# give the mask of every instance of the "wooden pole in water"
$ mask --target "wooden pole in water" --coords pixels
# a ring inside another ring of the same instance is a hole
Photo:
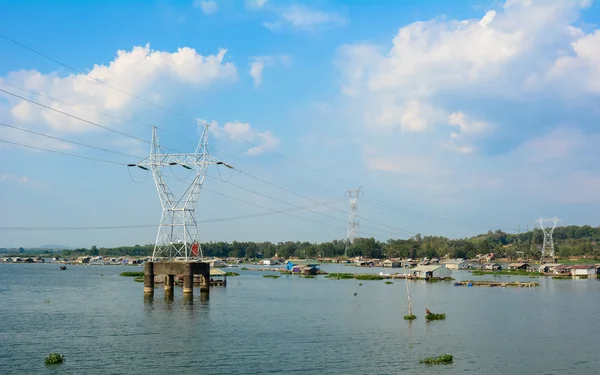
[[[408,276],[406,268],[406,262],[404,262],[405,279],[407,290],[408,308],[408,312],[411,317],[413,315],[412,311],[412,307],[411,302],[410,293],[408,281]]]

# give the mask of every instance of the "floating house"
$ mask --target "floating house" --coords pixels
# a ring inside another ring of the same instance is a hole
[[[81,256],[76,258],[76,263],[84,264],[88,264],[90,262],[91,258],[92,257],[86,256]]]
[[[224,271],[217,268],[212,268],[210,271],[210,285],[221,286],[226,286],[227,282],[227,273]]]
[[[562,266],[563,266],[563,264],[553,263],[547,263],[549,264],[544,264],[540,265],[539,270],[539,272],[546,273],[557,273],[556,271],[557,267]],[[561,269],[567,269],[567,267],[565,267]]]
[[[470,268],[468,262],[462,259],[458,259],[454,260],[448,260],[443,263],[446,267],[447,268],[453,270],[459,270],[466,269]]]
[[[443,265],[438,265],[418,266],[410,270],[410,273],[416,278],[422,279],[439,278],[441,279],[451,277],[451,271]]]
[[[301,260],[299,259],[295,259],[293,260],[289,260],[285,263],[286,265],[286,270],[299,273],[302,272],[302,268],[311,266],[312,267],[316,267],[314,268],[318,269],[320,264],[317,260],[311,259],[305,259]]]
[[[597,270],[595,266],[593,265],[574,265],[569,267],[571,276],[592,276],[597,275]]]
[[[511,263],[508,265],[508,269],[511,270],[520,270],[529,271],[531,270],[531,266],[527,263]]]
[[[485,263],[482,268],[485,270],[497,271],[501,271],[502,270],[502,266],[500,264],[496,263]]]
[[[401,262],[399,260],[395,259],[390,259],[383,261],[382,264],[383,267],[394,268],[398,268],[401,266]]]
[[[219,259],[211,259],[213,260],[208,260],[205,262],[209,263],[211,268],[223,268],[227,266],[227,265],[223,260]]]

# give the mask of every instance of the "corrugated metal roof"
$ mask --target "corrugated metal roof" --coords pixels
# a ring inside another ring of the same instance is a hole
[[[447,268],[443,265],[424,265],[422,266],[418,266],[412,269],[411,271],[430,272],[434,271],[440,268]]]
[[[210,271],[210,275],[213,276],[222,276],[226,275],[226,272],[221,270],[217,268],[211,268]]]

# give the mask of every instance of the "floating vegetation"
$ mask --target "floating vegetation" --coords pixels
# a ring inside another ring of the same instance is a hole
[[[446,319],[446,315],[443,313],[438,314],[434,313],[428,313],[430,314],[426,314],[426,319],[430,321],[433,320],[444,320]]]
[[[44,303],[49,304],[50,302],[50,300],[49,299],[45,299],[44,302]]]
[[[132,280],[135,282],[144,282],[144,276],[140,276],[142,277],[136,277]]]
[[[571,279],[571,276],[553,276],[552,279]]]
[[[45,363],[46,365],[50,365],[59,364],[64,362],[65,358],[62,354],[56,353],[52,353],[45,358]]]
[[[582,279],[586,279],[589,277],[586,275],[580,275],[578,276],[577,277],[577,278]]]
[[[243,271],[250,270],[246,267],[242,267],[241,270],[245,270]]]
[[[453,356],[448,354],[444,354],[437,357],[430,357],[423,359],[422,358],[419,362],[422,364],[432,365],[441,364],[449,364],[453,362]]]
[[[385,284],[390,285],[388,284],[393,284],[393,282],[391,281],[386,281]]]
[[[316,277],[313,275],[302,275],[299,277],[304,278],[310,278],[312,279]]]
[[[364,284],[360,283],[359,282],[359,286],[362,286]]]
[[[383,280],[384,278],[383,276],[372,274],[364,274],[360,275],[356,275],[356,279],[361,280]]]
[[[263,275],[264,278],[271,278],[276,279],[280,277],[279,275],[274,275],[271,274],[267,275]]]
[[[404,320],[408,320],[411,321],[416,319],[417,317],[414,315],[405,315],[404,318]]]
[[[137,277],[144,276],[144,272],[143,271],[137,272],[133,272],[129,271],[127,272],[123,272],[119,275],[121,276],[128,277]]]
[[[226,271],[226,276],[230,276],[232,277],[237,276],[241,275],[240,274],[236,272],[228,271],[227,273]]]
[[[101,274],[99,275],[102,277],[105,275]]]
[[[335,279],[351,279],[355,278],[355,274],[351,273],[331,273],[325,276],[326,278]]]

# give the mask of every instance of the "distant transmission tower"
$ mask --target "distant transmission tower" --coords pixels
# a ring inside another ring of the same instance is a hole
[[[540,260],[540,264],[549,263],[555,263],[555,253],[553,241],[553,232],[557,225],[558,219],[557,217],[551,218],[540,218],[538,219],[538,223],[543,233],[543,243],[542,252]]]
[[[195,208],[209,164],[223,165],[231,169],[233,167],[209,155],[208,148],[208,125],[205,124],[201,138],[194,153],[182,154],[165,154],[159,145],[156,128],[152,128],[152,138],[151,153],[147,158],[136,164],[129,164],[130,168],[136,166],[146,170],[151,169],[162,207],[162,213],[152,257],[153,261],[164,256],[170,261],[179,256],[187,261],[194,258],[202,260],[203,256],[200,246],[199,234],[195,217]],[[181,197],[176,198],[163,179],[163,168],[177,165],[195,172],[195,177]]]
[[[361,195],[361,188],[353,190],[347,190],[346,193],[349,199],[350,205],[349,223],[348,224],[347,237],[346,250],[349,245],[354,244],[354,240],[358,237],[360,228],[359,222],[357,217],[358,207],[358,200]]]

